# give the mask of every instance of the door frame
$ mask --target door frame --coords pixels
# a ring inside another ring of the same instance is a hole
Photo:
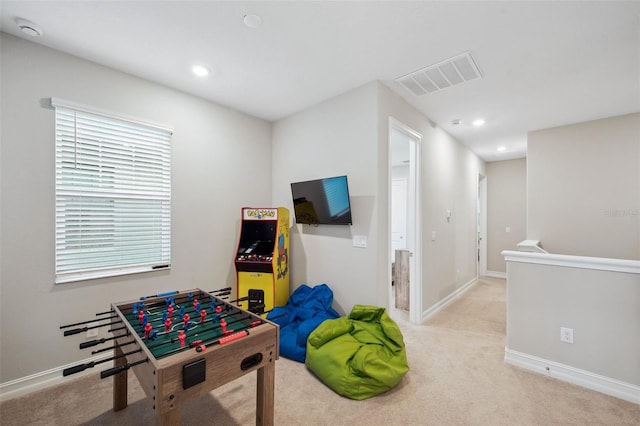
[[[391,211],[392,163],[391,140],[393,132],[398,132],[410,138],[410,148],[409,177],[407,181],[407,210],[408,214],[407,227],[407,241],[412,241],[412,247],[408,247],[412,254],[410,264],[410,287],[409,296],[410,300],[409,319],[410,323],[419,324],[422,320],[422,256],[421,205],[421,164],[420,160],[422,135],[396,118],[389,116],[388,123],[388,204],[388,219],[387,223],[388,245],[386,252],[391,253]],[[388,268],[389,310],[395,309],[391,272],[391,262],[387,262]]]
[[[477,247],[477,251],[479,255],[479,260],[477,263],[476,279],[487,274],[487,179],[486,175],[480,174],[478,176],[478,218],[477,222],[478,227],[477,231],[479,239]]]
[[[404,242],[403,240],[404,247],[402,247],[406,249],[407,239],[407,231],[406,210],[407,206],[408,186],[408,181],[409,177],[399,178],[395,178],[391,175],[391,186],[390,199],[392,203],[391,210],[391,243],[390,245],[392,250],[389,254],[392,261],[394,260],[394,254],[393,250],[394,244],[393,238],[394,228],[393,224],[394,222],[394,216],[393,214],[394,208],[393,204],[395,192],[394,188],[395,186],[396,190],[399,183],[401,187],[400,190],[403,196],[402,202],[404,209],[404,213],[405,219],[403,223],[403,234]]]

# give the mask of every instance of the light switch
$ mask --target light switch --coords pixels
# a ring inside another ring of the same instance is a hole
[[[511,228],[510,227],[506,227],[505,231],[506,233],[510,233],[511,232]]]
[[[353,245],[354,247],[365,248],[367,247],[367,238],[366,236],[362,236],[354,235],[353,238]]]
[[[437,231],[432,231],[431,235],[431,239],[432,241],[436,241],[437,233]]]

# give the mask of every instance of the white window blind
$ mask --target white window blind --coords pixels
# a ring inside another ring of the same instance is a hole
[[[91,111],[57,99],[51,99],[55,110],[56,148],[56,195],[55,244],[56,283],[141,272],[170,267],[171,261],[171,166],[170,145],[172,133],[169,129]]]

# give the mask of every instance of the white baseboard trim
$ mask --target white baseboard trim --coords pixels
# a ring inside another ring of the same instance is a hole
[[[0,384],[0,403],[11,399],[29,394],[29,393],[57,385],[71,379],[71,376],[67,377],[63,377],[62,373],[64,369],[69,368],[76,365],[99,361],[111,357],[112,353],[106,353],[101,355],[58,367],[6,382]],[[95,370],[90,368],[72,376],[75,378],[90,374],[96,374]],[[100,365],[101,369],[113,368],[113,360]]]
[[[486,271],[486,276],[497,278],[506,279],[507,277],[507,276],[506,272],[492,271]]]
[[[421,318],[421,322],[423,322],[457,299],[473,286],[479,280],[476,278],[474,278],[452,293],[447,296],[431,307],[422,313]]]
[[[563,381],[596,391],[640,405],[640,386],[631,384],[566,365],[509,349],[505,346],[505,352],[504,361],[512,365],[516,366]]]

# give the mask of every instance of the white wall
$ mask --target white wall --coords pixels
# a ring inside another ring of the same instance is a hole
[[[385,86],[375,81],[275,123],[273,137],[273,203],[292,207],[289,185],[292,181],[342,174],[348,175],[354,214],[352,229],[325,226],[315,227],[295,225],[292,234],[292,290],[302,283],[313,285],[326,282],[333,290],[338,309],[347,314],[356,303],[387,306],[390,283],[388,205],[389,201],[388,140],[388,118],[392,116],[423,135],[421,158],[422,167],[423,255],[421,259],[423,270],[423,296],[422,305],[426,310],[473,280],[476,274],[476,207],[478,174],[485,171],[483,162]],[[353,248],[351,238],[354,234],[368,237],[368,248]],[[454,211],[450,223],[444,218],[447,209]],[[440,235],[434,243],[430,237],[432,229]]]
[[[421,154],[421,186],[422,220],[420,226],[422,230],[422,309],[424,313],[475,279],[477,264],[476,217],[479,175],[484,173],[485,163],[464,146],[434,124],[385,86],[380,86],[380,134],[386,138],[388,134],[387,116],[392,116],[422,135]],[[381,218],[381,223],[387,223],[386,170],[381,170],[379,178],[384,189],[379,200],[379,207],[385,216]],[[384,160],[380,164],[387,164],[386,141],[381,155]],[[446,219],[446,210],[452,210],[450,222]],[[434,230],[437,236],[434,242],[431,237]]]
[[[291,235],[291,292],[302,284],[315,285],[325,283],[334,291],[334,307],[343,314],[349,313],[354,304],[387,304],[377,296],[376,255],[379,245],[379,222],[374,203],[377,197],[377,177],[378,169],[376,116],[377,106],[377,83],[371,83],[274,123],[273,129],[272,176],[273,203],[293,210],[290,183],[299,181],[347,174],[352,208],[353,226],[335,225],[314,226],[293,224]],[[357,248],[352,245],[352,235],[367,236],[367,248]]]
[[[2,33],[1,44],[2,127],[1,132],[1,315],[1,383],[90,357],[90,351],[78,351],[78,343],[84,340],[81,335],[63,338],[58,326],[95,317],[94,313],[108,309],[109,304],[159,292],[199,287],[208,290],[235,284],[233,257],[236,248],[241,206],[271,206],[271,124],[208,102]],[[54,111],[40,107],[41,99],[57,97],[173,126],[175,130],[172,143],[172,270],[54,286]]]
[[[538,131],[529,133],[527,165],[527,238],[541,240],[542,245],[550,254],[507,252],[507,335],[506,360],[530,369],[635,402],[640,402],[640,266],[640,156],[640,113]],[[560,327],[573,328],[574,344],[560,342]],[[592,263],[606,264],[608,269],[590,269],[584,265]],[[629,265],[629,271],[620,269],[620,265]]]
[[[640,277],[635,274],[513,262],[509,266],[509,280],[518,285],[510,285],[508,299],[509,308],[508,317],[509,328],[507,346],[511,349],[568,365],[640,386]],[[568,344],[560,341],[560,327],[573,328],[574,344]]]
[[[507,311],[507,340],[505,350],[505,360],[517,365],[631,401],[640,403],[640,262],[576,256],[505,251],[508,272]],[[573,329],[573,343],[561,342],[560,327]]]
[[[502,250],[517,250],[517,244],[527,238],[526,226],[527,216],[526,196],[527,192],[526,173],[526,159],[517,159],[507,161],[491,162],[487,164],[487,268],[489,272],[506,273],[506,264],[502,254]],[[506,232],[508,227],[510,232]]]
[[[532,132],[528,136],[527,178],[528,186],[528,238],[541,240],[543,248],[552,253],[636,260],[640,260],[640,113],[621,116]]]

